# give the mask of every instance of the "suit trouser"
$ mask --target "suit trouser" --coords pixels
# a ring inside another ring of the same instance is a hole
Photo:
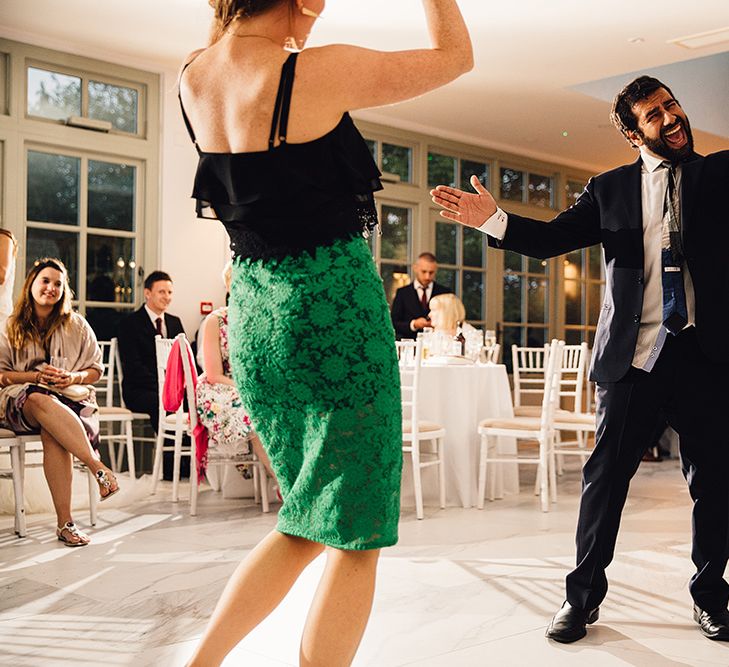
[[[584,467],[581,500],[576,539],[577,549],[576,568],[566,577],[567,601],[576,608],[591,609],[599,605],[605,596],[608,588],[605,570],[613,558],[620,520],[630,481],[637,469],[660,415],[664,415],[679,435],[682,467],[693,503],[692,524],[692,559],[697,569],[688,587],[698,607],[712,611],[726,609],[729,598],[729,585],[723,578],[729,552],[729,437],[726,425],[729,408],[726,367],[709,360],[700,351],[692,326],[675,336],[669,336],[651,373],[633,368],[618,382],[597,384],[597,425],[595,450]]]

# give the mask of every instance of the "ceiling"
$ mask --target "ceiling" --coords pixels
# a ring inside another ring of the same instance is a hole
[[[705,153],[729,147],[729,41],[692,50],[671,43],[667,40],[729,27],[729,2],[725,0],[554,0],[460,0],[460,5],[473,35],[476,65],[473,71],[442,89],[401,105],[358,112],[357,117],[594,171],[608,168],[632,159],[632,151],[608,122],[609,99],[635,72],[656,74],[671,87],[691,119],[698,151]],[[0,1],[0,36],[162,71],[178,64],[186,53],[206,42],[210,13],[206,0],[127,0],[117,3],[82,0],[4,0]],[[420,0],[330,0],[310,40],[311,45],[342,41],[380,49],[416,48],[428,44]]]

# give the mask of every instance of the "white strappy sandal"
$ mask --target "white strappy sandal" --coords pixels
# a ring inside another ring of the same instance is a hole
[[[62,527],[57,527],[56,532],[58,540],[62,542],[69,547],[76,547],[85,546],[90,543],[89,537],[85,534],[79,531],[76,525],[72,522],[66,522]],[[72,539],[70,539],[64,535],[64,532],[69,533]]]

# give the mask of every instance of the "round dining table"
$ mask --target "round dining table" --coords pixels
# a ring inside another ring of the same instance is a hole
[[[419,420],[436,422],[445,428],[445,458],[446,496],[448,505],[459,505],[468,508],[476,505],[478,467],[480,448],[478,425],[482,419],[513,417],[513,406],[508,376],[505,365],[487,364],[456,365],[430,364],[425,360],[421,369],[418,405]],[[519,489],[518,468],[514,462],[489,467],[496,475],[496,496],[500,497],[505,493],[517,493]],[[423,491],[426,504],[432,505],[438,498],[436,468],[429,468],[423,472]],[[410,504],[413,497],[411,469],[407,462],[404,470],[403,503]],[[515,438],[499,437],[498,444],[499,452],[513,454],[517,451]]]

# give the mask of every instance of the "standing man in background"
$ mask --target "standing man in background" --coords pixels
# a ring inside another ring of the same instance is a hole
[[[413,266],[415,278],[412,283],[398,289],[391,307],[391,316],[398,339],[415,339],[418,332],[431,325],[428,317],[430,300],[433,296],[452,292],[448,288],[435,282],[437,267],[436,257],[431,252],[422,252]]]

